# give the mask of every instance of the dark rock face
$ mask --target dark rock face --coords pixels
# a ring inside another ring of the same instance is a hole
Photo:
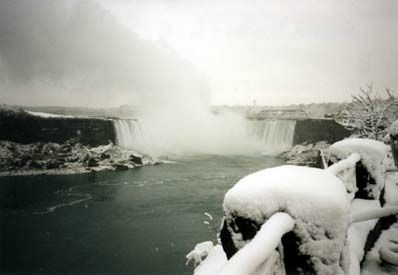
[[[296,121],[295,132],[294,136],[293,145],[300,144],[305,142],[310,143],[315,143],[319,141],[325,141],[330,144],[345,138],[351,135],[351,132],[333,120],[329,119],[304,119]]]
[[[116,169],[116,170],[120,171],[127,170],[130,168],[125,164],[115,164],[114,166]]]
[[[139,156],[132,154],[131,153],[129,160],[130,158],[130,161],[136,164],[141,165],[142,165],[142,158]]]
[[[56,117],[46,118],[31,115],[21,110],[17,111],[8,111],[0,110],[0,140],[6,140],[24,144],[39,142],[48,142],[63,143],[71,139],[75,139],[84,145],[88,145],[95,146],[108,144],[110,141],[115,143],[115,132],[113,124],[111,120],[92,118],[60,118]]]

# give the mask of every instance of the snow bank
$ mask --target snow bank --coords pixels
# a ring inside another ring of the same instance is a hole
[[[334,174],[329,171],[315,168],[292,166],[285,165],[260,171],[243,178],[231,189],[227,193],[224,200],[224,210],[226,214],[226,219],[232,219],[238,216],[251,219],[260,224],[277,212],[287,212],[296,222],[294,233],[303,241],[299,248],[302,254],[311,256],[311,260],[318,274],[341,274],[346,267],[339,266],[341,254],[344,250],[346,234],[350,219],[350,205],[345,186]],[[246,245],[238,234],[231,232],[236,247],[240,248]]]
[[[40,117],[45,118],[74,118],[74,116],[68,115],[63,115],[48,113],[43,112],[39,112],[29,111],[25,110],[27,113],[31,115]]]
[[[376,199],[380,197],[380,192],[384,185],[385,174],[386,170],[387,155],[390,150],[390,147],[379,141],[368,139],[353,138],[349,138],[338,142],[332,145],[329,150],[330,152],[331,158],[343,159],[346,158],[353,153],[358,153],[361,157],[361,161],[362,163],[375,181],[377,185],[373,186],[369,185],[369,193]]]
[[[259,267],[263,270],[271,270],[274,263],[267,261],[273,255],[277,246],[280,242],[283,235],[293,229],[294,225],[294,221],[287,213],[276,213],[265,223],[262,226],[254,238],[233,256],[224,266],[218,275],[252,275]],[[261,275],[271,275],[274,273],[266,273],[262,272]],[[270,267],[261,265],[266,262],[270,265]]]

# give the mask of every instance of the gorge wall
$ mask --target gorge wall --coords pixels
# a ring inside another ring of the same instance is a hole
[[[331,119],[300,119],[296,121],[295,131],[293,139],[293,145],[300,144],[306,142],[310,142],[314,143],[320,141],[327,141],[331,144],[337,141],[345,138],[351,135],[351,132],[338,123]]]
[[[56,115],[45,117],[28,112],[21,109],[10,107],[0,108],[0,140],[6,140],[24,144],[38,142],[50,142],[63,143],[68,140],[73,138],[78,140],[81,144],[93,146],[108,144],[110,141],[123,147],[132,148],[139,146],[141,148],[148,143],[139,123],[135,120],[98,118],[94,117],[77,117]],[[258,138],[264,143],[264,147],[270,147],[275,148],[280,147],[287,148],[305,142],[311,142],[326,141],[331,144],[352,134],[342,126],[333,120],[325,119],[311,119],[303,118],[301,119],[281,119],[249,120],[250,135]]]
[[[63,143],[68,140],[74,138],[84,145],[88,145],[95,146],[107,144],[111,141],[115,143],[116,140],[114,127],[112,121],[107,119],[84,117],[43,117],[32,115],[20,109],[17,110],[8,108],[0,110],[0,140],[6,140],[24,144],[38,142],[50,142]]]

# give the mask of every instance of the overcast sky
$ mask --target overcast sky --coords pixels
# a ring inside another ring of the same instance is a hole
[[[259,104],[278,105],[301,103],[336,101],[346,101],[363,86],[372,81],[377,89],[382,91],[386,86],[398,91],[398,15],[398,1],[349,1],[241,0],[237,1],[191,0],[105,1],[49,1],[5,1],[0,2],[0,101],[13,104],[54,105],[78,105],[101,106],[162,102],[169,97],[214,103],[249,104],[256,100]]]

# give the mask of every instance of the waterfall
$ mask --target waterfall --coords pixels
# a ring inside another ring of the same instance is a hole
[[[139,151],[145,151],[146,143],[144,138],[144,134],[140,125],[137,120],[131,119],[114,119],[113,122],[116,134],[116,145],[129,149],[133,149]]]
[[[219,127],[220,131],[215,131],[213,126],[209,130],[205,130],[203,134],[207,136],[204,143],[199,139],[193,139],[190,135],[188,140],[180,138],[188,135],[184,132],[180,133],[178,129],[176,131],[177,135],[171,138],[168,136],[163,136],[155,126],[143,128],[137,120],[131,119],[114,119],[113,122],[116,134],[116,145],[139,152],[151,155],[166,155],[178,152],[194,152],[197,148],[201,149],[205,146],[210,146],[210,152],[214,151],[212,145],[214,144],[218,147],[227,144],[228,150],[223,151],[227,152],[238,146],[243,144],[248,152],[252,148],[251,144],[255,144],[256,150],[261,150],[265,153],[270,154],[278,153],[292,148],[296,121],[294,120],[254,120],[250,121],[249,134],[243,130],[244,135],[239,135],[240,131],[229,137],[233,141],[228,144],[229,140],[223,140],[229,135],[231,135],[231,129],[223,127]],[[245,125],[233,125],[239,129]],[[197,142],[197,144],[192,144],[192,142]],[[184,147],[189,149],[184,151]],[[180,131],[184,131],[183,127]]]
[[[265,146],[265,151],[269,153],[275,153],[290,149],[293,145],[294,134],[296,122],[295,120],[259,120],[257,121],[252,121],[251,134],[261,141]]]

